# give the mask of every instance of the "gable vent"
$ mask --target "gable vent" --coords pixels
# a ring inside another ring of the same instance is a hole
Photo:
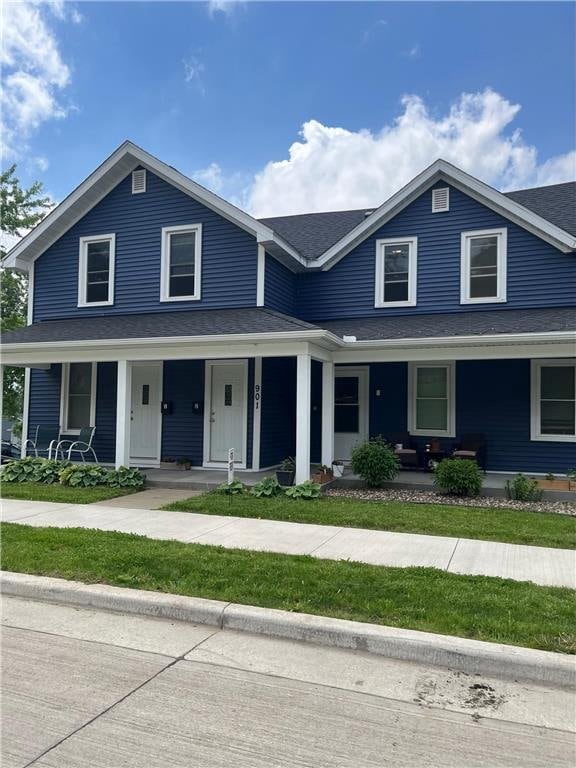
[[[132,194],[142,193],[146,191],[146,169],[140,169],[132,172]]]
[[[432,213],[449,211],[449,188],[437,188],[432,190]]]

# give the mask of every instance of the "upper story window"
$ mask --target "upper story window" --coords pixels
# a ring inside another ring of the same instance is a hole
[[[201,283],[201,248],[202,228],[201,224],[168,227],[162,228],[161,279],[161,301],[199,300]]]
[[[113,234],[80,238],[79,277],[79,287],[78,306],[101,306],[113,304],[114,298],[115,237]]]
[[[455,433],[455,362],[445,363],[409,363],[408,421],[409,431],[413,435],[454,437]]]
[[[378,240],[376,244],[376,278],[375,307],[389,307],[412,306],[416,305],[416,279],[417,237],[409,237]]]
[[[61,408],[60,420],[62,431],[69,434],[79,433],[82,428],[94,426],[95,422],[96,400],[96,363],[86,362],[63,364],[62,369]]]
[[[531,440],[561,441],[576,442],[576,363],[569,359],[559,360],[532,360],[531,405]]]
[[[505,228],[477,231],[463,232],[461,236],[461,304],[476,303],[506,302],[506,294],[507,231]]]

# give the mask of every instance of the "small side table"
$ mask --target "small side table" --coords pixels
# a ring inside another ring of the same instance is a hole
[[[446,452],[443,450],[424,450],[422,453],[422,459],[423,469],[429,472],[433,471],[433,467],[430,464],[430,462],[439,462],[446,457]]]

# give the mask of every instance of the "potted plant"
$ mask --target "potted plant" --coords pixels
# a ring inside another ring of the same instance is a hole
[[[276,472],[276,477],[280,486],[289,486],[293,485],[295,476],[295,461],[293,457],[286,457],[283,461],[280,467]]]
[[[163,469],[167,469],[171,470],[175,469],[176,459],[172,457],[161,457],[160,468]]]
[[[333,478],[333,473],[331,468],[325,465],[320,465],[312,476],[312,481],[321,485],[330,482]]]
[[[332,462],[332,473],[334,478],[339,478],[343,477],[344,471],[344,462],[340,460],[336,460]]]
[[[191,466],[192,462],[190,461],[192,460],[187,457],[179,457],[176,461],[176,468],[180,470],[189,470]]]
[[[576,491],[576,467],[571,469],[567,472],[567,473],[569,481],[569,489],[572,491]]]
[[[557,478],[553,473],[549,473],[543,478],[539,478],[537,481],[538,486],[547,490],[556,490],[565,491],[570,489],[570,482],[568,478]]]

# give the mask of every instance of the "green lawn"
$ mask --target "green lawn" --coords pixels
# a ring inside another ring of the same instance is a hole
[[[227,549],[204,545],[155,540],[128,534],[80,529],[39,528],[5,523],[2,527],[2,568],[8,570],[180,594],[362,621],[563,652],[576,653],[576,605],[574,591],[486,577],[457,575],[430,568],[392,568],[341,561],[318,560],[308,556],[295,556]]]
[[[137,489],[129,488],[114,488],[103,486],[96,487],[78,488],[56,484],[49,485],[31,482],[27,483],[13,483],[1,482],[0,487],[0,497],[15,499],[83,504],[102,501],[132,493]]]
[[[310,523],[479,539],[570,549],[576,548],[576,518],[558,514],[538,513],[504,509],[453,506],[438,504],[422,504],[398,502],[375,502],[326,496],[316,500],[300,500],[283,497],[271,498],[256,498],[249,495],[228,497],[214,492],[165,505],[164,509]]]

